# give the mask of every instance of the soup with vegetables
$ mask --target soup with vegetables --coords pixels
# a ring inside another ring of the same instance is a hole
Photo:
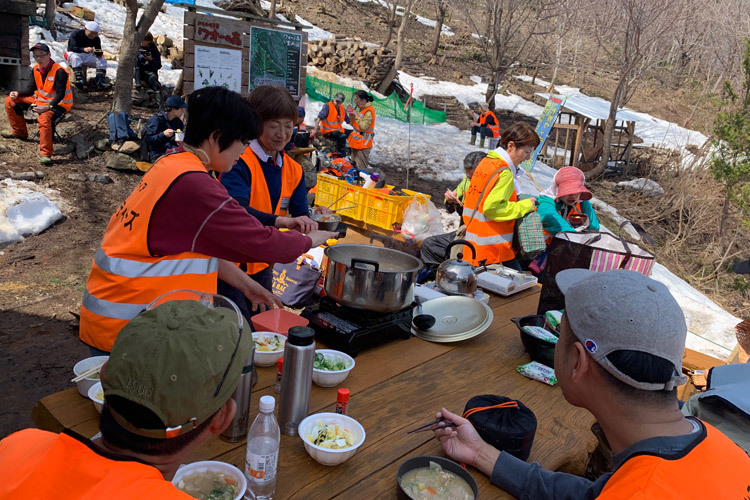
[[[319,419],[316,425],[311,432],[304,437],[310,442],[321,447],[331,449],[342,449],[350,447],[354,445],[354,438],[350,431],[344,427],[335,423],[324,423]]]
[[[468,482],[454,473],[443,469],[440,465],[434,462],[429,462],[429,467],[413,469],[402,476],[400,486],[409,497],[415,500],[427,499],[434,500],[473,500],[474,496],[473,491]]]
[[[285,338],[282,336],[271,334],[259,334],[254,339],[255,347],[256,351],[278,351],[284,349]]]
[[[209,471],[200,471],[182,477],[179,482],[177,488],[191,496],[200,500],[233,500],[236,495],[238,486],[236,481],[231,477],[221,472]]]

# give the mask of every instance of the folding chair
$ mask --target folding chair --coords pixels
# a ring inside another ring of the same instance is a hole
[[[56,118],[53,118],[52,122],[53,138],[53,142],[61,143],[65,141],[64,140],[57,131],[57,125],[68,117],[69,113],[67,112]],[[31,137],[30,140],[33,140],[37,138],[39,134],[39,128]]]

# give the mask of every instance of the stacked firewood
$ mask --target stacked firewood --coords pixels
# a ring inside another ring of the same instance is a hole
[[[154,42],[156,43],[161,55],[169,61],[173,69],[181,69],[183,66],[183,59],[184,57],[182,49],[174,45],[174,41],[166,35],[159,35],[154,37]]]
[[[359,39],[349,40],[324,39],[317,41],[311,41],[308,46],[308,63],[313,65],[320,69],[345,76],[350,76],[363,81],[372,87],[384,80],[393,66],[395,55],[390,49],[366,44]]]

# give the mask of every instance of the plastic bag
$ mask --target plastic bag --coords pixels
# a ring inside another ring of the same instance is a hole
[[[430,236],[441,234],[444,232],[442,226],[440,212],[430,200],[425,196],[418,193],[414,197],[405,208],[401,230],[403,238],[407,241],[419,242]]]

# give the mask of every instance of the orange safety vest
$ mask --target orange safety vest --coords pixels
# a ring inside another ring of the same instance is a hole
[[[217,288],[218,258],[194,252],[183,252],[175,255],[157,256],[152,254],[148,246],[148,233],[153,209],[174,182],[182,175],[188,172],[202,172],[210,175],[198,158],[192,153],[183,152],[162,156],[146,174],[130,195],[112,216],[105,232],[102,243],[95,256],[84,294],[80,320],[80,337],[82,341],[101,350],[110,351],[117,335],[125,324],[140,313],[151,302],[164,293],[178,289],[190,289],[214,294]]]
[[[105,452],[97,453],[93,447],[66,433],[58,434],[36,429],[26,429],[11,435],[0,442],[0,499],[43,499],[70,500],[101,498],[112,500],[143,499],[190,500],[190,496],[180,491],[154,467],[134,459],[120,456],[107,457]]]
[[[488,116],[493,116],[495,124],[486,126],[491,130],[493,139],[500,136],[500,129],[498,120],[494,112],[488,110],[481,115],[479,121],[480,125],[484,126],[486,122]]]
[[[54,100],[56,93],[54,87],[56,74],[58,69],[65,69],[54,62],[44,78],[43,78],[38,64],[33,67],[33,73],[37,90],[34,92],[36,100],[33,104],[39,106],[48,105]],[[69,77],[66,84],[66,90],[64,98],[57,104],[68,112],[72,108],[73,102],[73,97]]]
[[[321,120],[319,125],[321,133],[324,135],[336,131],[344,132],[343,124],[345,121],[345,112],[343,104],[335,105],[331,100],[327,104],[329,109],[327,117],[325,119]]]
[[[637,498],[654,499],[705,498],[744,500],[750,496],[750,459],[744,451],[721,432],[704,422],[707,434],[702,441],[683,457],[671,459],[652,455],[638,455],[627,460],[614,473],[606,483],[601,493],[597,498],[601,500],[623,500]]]
[[[581,207],[580,201],[572,207],[566,218],[566,221],[572,215],[585,215]],[[554,234],[549,233],[546,229],[542,229],[545,235],[545,241],[548,246],[550,244],[554,236]]]
[[[495,221],[485,217],[483,213],[485,200],[497,182],[501,171],[509,168],[508,164],[502,159],[488,157],[481,160],[472,177],[464,198],[464,207],[462,217],[463,224],[467,225],[465,238],[475,246],[477,257],[472,259],[470,253],[465,252],[465,259],[473,265],[478,265],[479,261],[486,259],[488,264],[493,264],[515,259],[515,252],[512,247],[515,220],[503,221]],[[517,198],[515,188],[508,201],[516,202]],[[484,196],[479,199],[484,189]]]
[[[240,157],[248,167],[251,177],[251,190],[249,202],[249,206],[257,210],[267,213],[272,213],[278,216],[286,216],[288,212],[287,207],[294,191],[299,184],[303,174],[301,166],[283,152],[282,167],[281,193],[275,207],[271,207],[271,198],[264,174],[258,158],[248,145],[245,151]],[[255,262],[246,264],[246,271],[249,276],[269,267],[269,263]]]
[[[361,111],[362,116],[367,112],[371,113],[372,119],[371,123],[368,129],[364,130],[360,129],[355,120],[352,124],[354,131],[349,135],[348,140],[349,146],[353,149],[368,149],[373,147],[373,140],[375,120],[375,112],[372,105],[369,105]]]

